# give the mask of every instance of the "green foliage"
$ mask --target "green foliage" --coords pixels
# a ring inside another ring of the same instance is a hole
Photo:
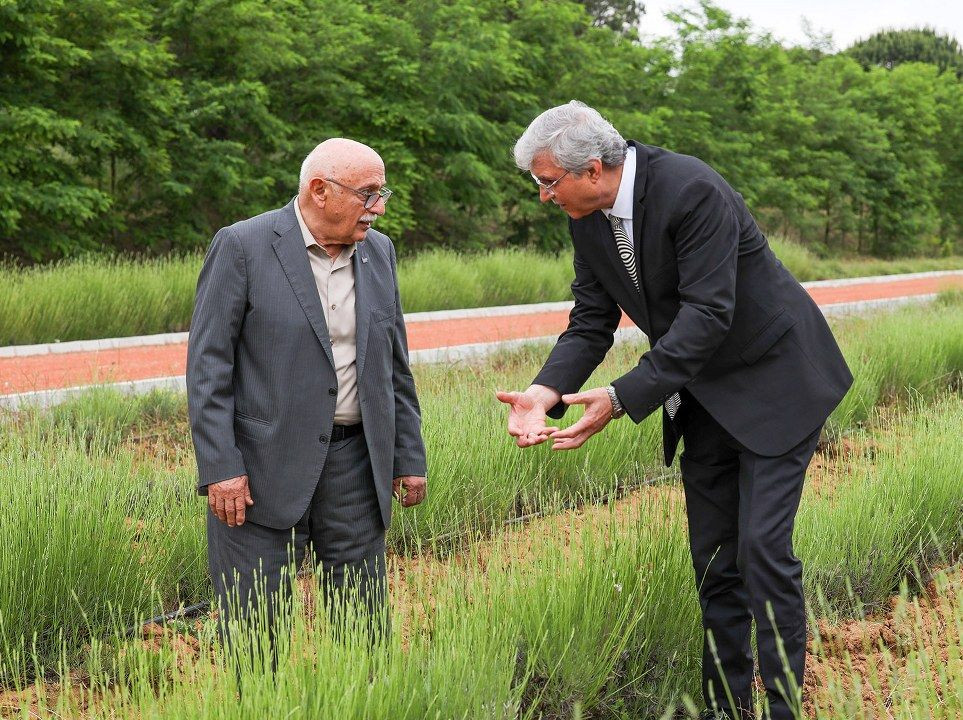
[[[963,76],[963,51],[955,38],[938,34],[935,30],[928,28],[886,30],[854,43],[846,52],[867,68],[875,66],[891,69],[903,63],[918,62],[935,65],[941,73],[949,71],[956,74],[958,78]]]
[[[850,54],[828,55],[783,47],[707,1],[675,13],[676,34],[645,45],[632,38],[645,5],[635,0],[437,0],[360,3],[343,0],[102,0],[8,0],[0,5],[0,252],[28,262],[55,259],[103,248],[156,254],[202,248],[218,227],[276,206],[294,195],[301,159],[321,139],[342,134],[369,143],[385,156],[389,184],[398,191],[381,226],[407,251],[442,246],[465,251],[517,245],[556,251],[568,242],[564,219],[554,207],[541,206],[530,180],[513,165],[510,147],[528,122],[544,108],[576,97],[597,107],[629,137],[699,156],[714,165],[746,198],[765,227],[823,252],[936,255],[959,253],[963,236],[963,124],[963,87],[955,72],[939,72],[956,46],[947,37],[898,35],[907,48],[892,72],[875,66],[866,72]]]
[[[594,25],[608,27],[614,30],[626,33],[637,30],[646,12],[645,5],[641,0],[582,0],[582,3],[591,17]]]

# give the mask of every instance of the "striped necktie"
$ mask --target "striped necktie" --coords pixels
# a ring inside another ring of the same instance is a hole
[[[640,289],[638,278],[635,256],[634,245],[625,230],[622,219],[610,213],[609,217],[616,243],[618,253],[637,291]]]
[[[621,218],[610,213],[609,218],[619,255],[637,291],[640,291],[634,246],[632,241],[628,236]],[[674,419],[681,404],[681,399],[679,393],[675,393],[665,401],[665,407],[670,419]]]

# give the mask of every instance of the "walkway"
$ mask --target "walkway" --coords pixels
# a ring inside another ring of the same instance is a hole
[[[31,399],[48,405],[64,394],[57,390],[95,384],[135,383],[126,386],[135,390],[158,385],[182,386],[186,361],[187,333],[0,348],[0,405],[15,406]],[[406,321],[413,361],[437,361],[486,352],[494,348],[539,338],[554,337],[565,328],[571,302],[407,314]],[[877,307],[930,299],[939,291],[952,288],[963,289],[963,270],[803,283],[807,290],[827,315],[860,311]],[[631,328],[631,321],[623,317],[622,328]],[[637,331],[627,330],[629,336],[637,336]]]

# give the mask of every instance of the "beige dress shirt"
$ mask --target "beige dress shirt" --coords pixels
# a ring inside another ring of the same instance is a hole
[[[318,290],[330,339],[338,385],[338,394],[333,423],[339,425],[351,425],[361,421],[360,406],[357,387],[355,294],[354,275],[352,261],[356,248],[354,244],[344,247],[338,256],[333,260],[314,238],[305,223],[296,198],[294,205],[297,218],[308,253],[308,257]]]

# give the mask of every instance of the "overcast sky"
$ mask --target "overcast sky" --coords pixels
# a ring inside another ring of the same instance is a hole
[[[808,44],[803,28],[803,18],[809,21],[813,29],[821,33],[831,33],[837,50],[847,47],[855,40],[865,38],[882,28],[934,27],[940,33],[951,35],[963,44],[963,2],[959,0],[915,0],[911,2],[891,0],[806,0],[793,2],[785,0],[716,0],[715,4],[738,17],[749,18],[754,29],[771,31],[775,37],[787,43]],[[677,0],[645,0],[646,14],[642,24],[643,33],[658,35],[671,34],[671,26],[662,15],[681,6],[697,7],[697,3]]]

